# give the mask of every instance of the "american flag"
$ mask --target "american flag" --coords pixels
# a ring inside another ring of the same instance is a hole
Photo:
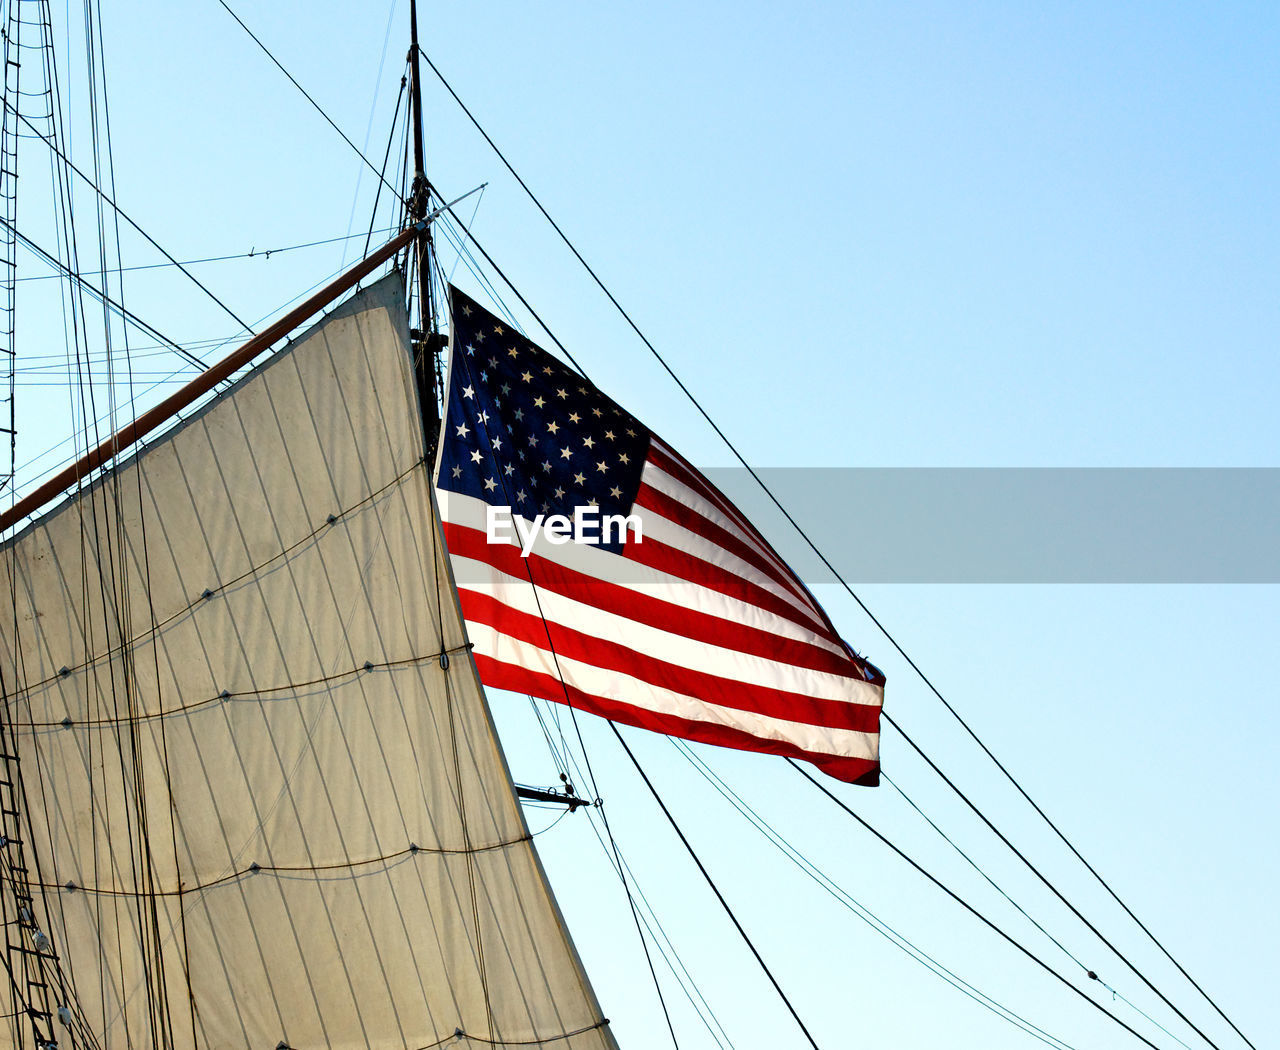
[[[626,724],[709,743],[805,759],[836,778],[869,785],[878,782],[878,729],[885,677],[842,641],[803,583],[725,496],[678,454],[579,374],[545,352],[456,288],[451,288],[452,331],[447,401],[440,439],[437,479],[445,537],[480,677],[486,685],[556,701]]]

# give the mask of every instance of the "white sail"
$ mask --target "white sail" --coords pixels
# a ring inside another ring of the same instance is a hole
[[[11,935],[31,945],[15,974],[44,969],[53,1035],[69,1024],[93,1033],[101,1046],[418,1048],[444,1045],[614,1046],[555,906],[520,812],[466,644],[438,528],[410,358],[402,285],[394,275],[369,289],[119,470],[25,530],[0,550],[0,662],[25,811],[20,842],[3,846],[5,864],[22,855],[33,900],[28,924],[14,900],[4,902]],[[5,1039],[31,1045],[22,1017]]]

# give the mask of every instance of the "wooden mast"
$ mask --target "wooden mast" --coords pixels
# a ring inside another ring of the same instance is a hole
[[[440,423],[437,399],[439,386],[436,363],[436,352],[441,343],[438,320],[431,292],[431,269],[434,249],[430,224],[425,224],[415,240],[417,266],[420,328],[414,332],[414,360],[417,371],[424,424],[427,455],[433,455],[437,444]],[[431,187],[425,172],[424,131],[416,8],[416,0],[410,0],[411,44],[409,53],[411,109],[410,118],[413,126],[414,172],[408,203],[412,223],[421,223],[429,211]]]

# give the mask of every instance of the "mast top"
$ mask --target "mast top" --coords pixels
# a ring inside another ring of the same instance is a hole
[[[431,293],[431,268],[434,250],[430,228],[426,225],[415,241],[418,268],[419,332],[415,340],[414,355],[423,409],[426,453],[432,455],[437,444],[440,424],[438,402],[438,393],[442,385],[435,348],[440,344],[438,319]],[[411,121],[413,125],[414,159],[414,174],[408,198],[410,217],[415,222],[421,222],[427,214],[431,188],[425,172],[424,132],[416,6],[416,0],[410,0],[410,52]]]
[[[409,59],[411,74],[410,82],[414,149],[414,173],[409,201],[413,219],[417,220],[425,215],[430,186],[425,173],[425,154],[419,54],[416,8],[416,0],[410,0],[410,42]]]

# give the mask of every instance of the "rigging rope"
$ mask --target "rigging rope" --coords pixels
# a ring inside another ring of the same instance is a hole
[[[1009,943],[1085,1001],[1114,1021],[1153,1050],[1160,1050],[1157,1046],[1064,977],[995,924],[889,840],[828,788],[792,759],[786,758],[787,762],[839,807],[916,870],[945,892],[949,896]]]
[[[307,874],[337,871],[345,871],[382,864],[421,854],[435,856],[457,856],[498,851],[530,842],[533,836],[528,833],[515,838],[481,845],[468,845],[463,848],[425,847],[413,843],[393,852],[376,856],[308,865],[286,865],[250,863],[246,866],[205,882],[179,885],[172,889],[149,888],[143,891],[66,883],[39,883],[44,889],[71,893],[80,892],[107,897],[132,898],[167,897],[179,898],[223,885],[260,873],[277,874]]]
[[[722,1050],[726,1045],[732,1050],[732,1041],[691,974],[644,892],[634,871],[616,842],[609,843],[595,823],[595,811],[600,808],[593,805],[587,809],[589,825],[610,867],[622,882],[625,893],[633,890],[643,907],[639,914],[640,921],[676,982],[712,1038]],[[552,759],[567,790],[571,791],[575,782],[588,783],[573,754],[559,718],[562,705],[552,701],[543,701],[560,740],[558,748],[537,699],[528,694],[531,710],[538,723]],[[616,866],[620,860],[623,871]]]
[[[145,264],[114,268],[110,271],[117,274],[167,268],[176,265],[188,266],[244,259],[258,259],[269,260],[272,255],[347,241],[367,237],[367,233],[355,233],[276,248],[259,250],[255,247],[248,251],[182,261]],[[43,281],[66,276],[62,273],[27,275],[16,279],[20,282]],[[372,230],[377,235],[397,232],[402,227],[398,225]],[[77,277],[99,276],[101,271],[81,271]],[[368,243],[363,254],[368,254]]]
[[[403,203],[405,199],[403,195],[385,179],[383,173],[378,170],[314,99],[289,72],[227,3],[223,0],[217,0],[221,5],[250,37],[270,60],[285,76],[330,126],[357,155],[361,160],[378,178],[383,185]]]
[[[399,120],[399,115],[406,91],[407,79],[403,74],[400,83],[400,89],[392,119],[382,166],[382,173],[386,172]],[[369,228],[366,235],[362,254],[367,255],[370,249],[373,235],[375,231],[376,219],[382,189],[386,178],[380,178],[375,195],[373,206],[371,210]],[[349,237],[360,236],[348,234]],[[406,112],[406,124],[408,119]]]
[[[668,739],[705,780],[777,848],[823,889],[893,945],[930,971],[997,1016],[1049,1045],[1074,1050],[1063,1040],[1050,1034],[1019,1015],[956,974],[891,927],[852,896],[788,841],[717,775],[689,744],[677,738]]]
[[[397,2],[392,0],[388,10],[383,43],[377,71],[374,78],[374,87],[362,150],[367,149],[372,134],[377,106],[392,30]],[[402,75],[395,113],[390,123],[391,133],[388,138],[388,153],[384,158],[376,189],[375,199],[370,218],[370,237],[382,189],[386,182],[385,178],[391,142],[394,135],[401,103],[405,92],[405,79]],[[350,233],[355,221],[364,171],[360,168],[357,172],[356,185],[349,214],[347,233]],[[363,254],[368,254],[368,240]],[[345,248],[342,262],[346,262]]]
[[[881,716],[892,725],[913,749],[1001,842],[1108,948],[1153,992],[1208,1044],[1216,1050],[1220,1050],[1215,1042],[1193,1022],[1170,1000],[1088,919],[1057,888],[994,824],[915,742],[888,713]],[[1072,956],[1073,960],[1095,980],[1094,973]]]
[[[1000,886],[956,843],[892,780],[882,772],[882,777],[923,820],[989,884],[1013,907],[1081,969],[1089,979],[1097,981],[1109,990],[1112,994],[1179,1043],[1186,1047],[1185,1043],[1149,1014],[1123,995],[1101,981],[1096,972],[1086,965],[1023,908]]]
[[[810,1045],[816,1050],[820,1050],[819,1046],[755,946],[702,862],[699,858],[663,800],[626,742],[616,724],[610,721],[609,726],[680,840],[714,894]]]
[[[48,142],[61,134],[61,127],[55,118],[62,110],[52,46],[52,24],[47,0],[41,0],[41,42],[28,46],[39,51],[39,64],[43,75],[44,91],[40,93],[48,98],[48,112],[36,118],[49,122]],[[53,203],[60,243],[73,261],[78,257],[68,174],[55,163],[53,167]],[[67,310],[63,315],[68,344],[75,348],[77,365],[87,351],[87,326],[81,288],[60,288]],[[63,975],[61,959],[55,950],[50,963],[40,950],[41,966],[51,966],[61,998],[74,1017],[73,1042],[76,1030],[84,1037],[83,1013],[74,990],[73,964],[67,960],[67,975]],[[35,763],[36,780],[42,800],[47,801],[48,790],[42,765],[38,754]],[[86,395],[82,374],[78,369],[75,378],[79,391],[82,418]],[[53,913],[46,890],[40,889],[45,915],[51,917]],[[25,787],[20,787],[23,814],[30,815]],[[84,608],[88,609],[88,578],[84,575],[82,589]],[[17,655],[19,675],[25,674],[25,654],[20,650]],[[67,926],[60,899],[54,898],[64,930]],[[38,1014],[31,1013],[33,1033],[39,1043],[41,1039],[35,1024]],[[15,760],[16,784],[23,785],[19,762]],[[23,119],[15,106],[5,98],[6,109]],[[39,872],[41,862],[33,847],[33,865]],[[16,609],[16,590],[11,587],[10,598]],[[91,1034],[85,1041],[89,1045],[95,1045]],[[73,392],[72,405],[74,419],[76,404]],[[90,389],[88,399],[92,405],[93,393]]]
[[[261,324],[280,311],[285,310],[306,297],[318,288],[340,275],[343,270],[339,269],[328,274],[300,292],[290,300],[271,312],[260,317],[256,323]],[[70,437],[64,439],[18,466],[20,472],[32,466],[69,443],[77,443],[82,435],[75,429]],[[74,453],[58,461],[31,479],[28,484],[33,485],[80,457],[80,446],[76,444]],[[215,351],[237,339],[239,334],[205,341],[198,345]],[[176,379],[180,374],[180,370],[169,374],[166,378],[141,391],[142,395],[152,392],[164,383]],[[95,427],[104,422],[108,417],[104,415],[95,418]],[[174,416],[174,424],[181,422],[184,417],[181,411]],[[229,377],[222,382],[227,385],[234,381],[234,377]],[[82,359],[87,364],[93,358],[86,356]],[[250,365],[246,368],[251,371],[259,365]]]
[[[178,260],[165,249],[90,178],[81,171],[51,139],[41,134],[37,130],[36,135],[69,170],[73,172],[119,216],[123,219],[216,304],[245,331],[252,332],[252,328],[245,322]],[[15,114],[24,123],[36,130],[22,114]]]
[[[588,807],[589,825],[611,868],[621,881],[626,893],[634,892],[643,906],[644,911],[638,911],[639,919],[676,982],[712,1038],[722,1050],[726,1047],[732,1050],[733,1043],[687,967],[644,892],[635,873],[616,841],[607,841],[595,822],[595,813],[603,806]],[[561,772],[562,781],[568,786],[576,780],[588,783],[574,757],[558,717],[561,704],[544,700],[560,737],[563,754],[557,749],[535,698],[530,695],[528,699],[541,729],[554,763]],[[621,861],[622,871],[617,867]]]
[[[105,307],[115,311],[119,316],[159,341],[164,346],[201,370],[208,366],[201,358],[190,352],[127,309],[123,304],[110,297],[108,293],[92,284],[76,271],[16,229],[9,226],[6,220],[0,218],[0,225],[7,229],[30,251],[39,259],[59,272],[53,276],[63,277],[73,282],[96,299]],[[109,345],[103,360],[108,364],[109,376],[112,354]],[[126,348],[126,359],[131,364],[132,358]],[[84,364],[91,364],[90,357],[86,355]]]

